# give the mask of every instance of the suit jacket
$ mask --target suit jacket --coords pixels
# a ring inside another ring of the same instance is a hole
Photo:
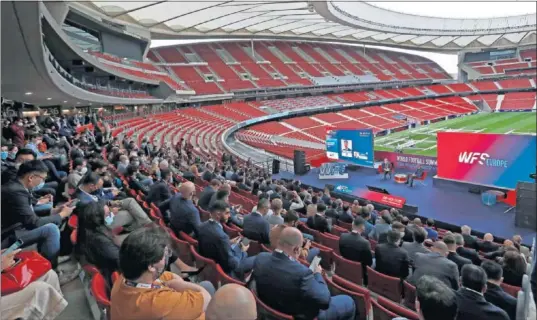
[[[169,187],[166,181],[161,180],[156,183],[150,186],[146,199],[149,204],[153,203],[158,206],[164,201],[170,199],[172,195]]]
[[[209,209],[209,204],[211,200],[212,196],[217,192],[210,186],[206,186],[200,194],[198,204],[202,209],[207,210]]]
[[[460,256],[465,258],[471,260],[474,265],[480,266],[480,265],[482,261],[478,254],[476,250],[464,247],[458,247],[456,250],[457,254],[461,255]]]
[[[506,284],[513,286],[521,287],[522,285],[522,280],[524,273],[519,273],[512,269],[511,268],[503,267],[503,282]]]
[[[182,231],[188,234],[194,232],[195,236],[198,236],[198,228],[201,223],[200,214],[198,209],[196,208],[191,200],[184,199],[180,193],[176,193],[170,200],[163,203],[159,208],[169,209],[170,213],[170,222],[173,230],[177,233]],[[167,208],[164,204],[168,203],[169,207]]]
[[[516,320],[516,315],[517,299],[512,296],[504,291],[501,287],[493,283],[489,282],[487,284],[487,290],[484,294],[485,300],[502,309],[507,313],[511,320]]]
[[[148,195],[149,191],[149,188],[141,183],[138,179],[134,179],[131,177],[127,179],[129,180],[128,181],[130,189],[132,189],[136,191],[141,191],[143,194]]]
[[[269,306],[274,309],[300,319],[312,319],[316,317],[320,310],[328,309],[331,297],[330,292],[321,274],[312,272],[309,268],[296,261],[291,259],[283,253],[275,251],[272,253],[260,253],[256,258],[253,271],[253,275],[256,285],[257,294],[260,299]]]
[[[339,216],[338,219],[343,222],[350,223],[352,223],[354,219],[354,218],[350,212],[348,212],[342,211]]]
[[[478,250],[486,253],[496,251],[500,248],[500,245],[489,241],[484,241],[480,243],[478,243]]]
[[[386,243],[384,244],[380,244],[376,246],[375,250],[376,268],[375,266],[376,271],[383,273],[383,274],[404,279],[409,275],[409,262],[408,253],[403,249],[393,244]]]
[[[378,223],[376,224],[375,224],[372,230],[368,235],[368,238],[373,240],[378,241],[381,234],[386,233],[390,230],[391,230],[391,225],[383,223]]]
[[[98,201],[100,200],[100,197],[97,195],[91,195],[83,191],[79,188],[78,187],[73,195],[73,198],[79,199],[81,204],[85,204]]]
[[[2,220],[2,227],[6,228],[20,222],[25,229],[30,230],[34,229],[49,223],[53,223],[57,225],[61,225],[62,219],[60,215],[56,214],[44,217],[38,217],[33,210],[31,193],[23,186],[19,180],[13,180],[2,186],[1,190],[2,202],[1,200]]]
[[[257,241],[264,244],[269,244],[270,242],[269,236],[270,230],[270,224],[259,212],[254,212],[249,215],[245,216],[243,222],[243,229],[242,234],[249,239]]]
[[[339,212],[335,209],[331,208],[325,212],[325,216],[328,218],[332,218],[334,222],[335,221],[339,219],[341,213],[337,213]],[[290,203],[289,206],[290,208]],[[346,222],[345,220],[344,222]]]
[[[216,176],[214,173],[207,170],[202,174],[202,179],[208,182],[209,182],[217,177]]]
[[[403,237],[403,241],[406,242],[413,242],[413,234],[411,230],[410,230],[408,226],[406,227],[405,228],[405,233]]]
[[[223,230],[223,228],[220,223],[211,219],[200,225],[198,231],[199,238],[198,243],[198,249],[200,254],[205,257],[213,260],[222,267],[223,271],[229,274],[238,267],[240,263],[247,255],[246,253],[242,251],[239,245],[235,246],[231,245],[229,237]]]
[[[427,233],[427,238],[430,239],[435,240],[435,242],[438,238],[438,232],[435,230],[429,227],[426,227],[425,229]]]
[[[372,259],[371,246],[368,240],[367,240],[357,233],[351,232],[349,233],[341,234],[339,241],[339,249],[342,256],[346,259],[353,261],[360,262],[363,268],[363,275],[367,269],[366,267],[372,265]]]
[[[464,234],[462,235],[465,243],[465,247],[471,248],[477,250],[478,248],[477,243],[478,245],[478,243],[475,237],[471,235],[468,235]]]
[[[449,252],[447,257],[450,261],[454,262],[457,266],[459,271],[460,272],[462,268],[465,264],[472,264],[472,261],[469,259],[465,258],[461,256],[455,252]]]
[[[307,226],[312,229],[316,230],[320,232],[325,232],[329,233],[330,232],[330,228],[329,227],[328,222],[324,216],[317,214],[316,215],[308,217],[307,222]]]
[[[485,300],[484,296],[476,292],[463,287],[456,292],[456,296],[458,309],[456,319],[459,320],[509,320],[508,314],[500,308]]]
[[[459,289],[459,270],[456,264],[438,253],[435,252],[425,253],[417,253],[414,262],[415,270],[410,279],[410,283],[416,284],[421,277],[421,276],[426,275],[433,276],[445,283],[448,286],[455,290]]]
[[[407,251],[411,265],[414,265],[415,258],[417,253],[429,253],[430,251],[422,244],[415,242],[403,242],[401,247]]]

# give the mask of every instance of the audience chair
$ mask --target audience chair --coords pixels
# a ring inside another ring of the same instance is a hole
[[[267,252],[272,253],[273,250],[271,248],[264,244],[260,244],[261,251],[263,252]]]
[[[333,260],[335,264],[335,274],[349,281],[359,285],[363,285],[363,271],[361,263],[349,260],[344,258],[335,252],[331,255],[333,256]]]
[[[90,289],[92,295],[96,300],[97,304],[102,312],[105,319],[110,319],[110,300],[108,296],[107,289],[106,281],[100,272],[93,275],[91,280]]]
[[[115,271],[114,271],[111,276],[112,283],[115,284],[115,282],[119,279],[120,275],[119,272]]]
[[[239,231],[236,229],[228,226],[227,224],[223,223],[222,224],[224,232],[229,236],[230,240],[231,239],[235,238],[239,236]]]
[[[194,266],[194,260],[190,250],[191,245],[188,241],[181,240],[177,237],[171,229],[167,228],[168,232],[169,233],[172,240],[174,246],[175,252],[180,259],[186,264],[190,266]]]
[[[386,308],[380,305],[376,300],[372,299],[371,302],[372,304],[373,320],[392,320],[396,318],[400,316],[398,315]]]
[[[416,287],[411,284],[408,281],[404,280],[403,283],[404,294],[403,305],[408,308],[415,311]]]
[[[198,207],[198,209],[200,213],[200,218],[201,222],[204,222],[210,219],[211,217],[209,212],[205,210],[200,207]]]
[[[242,286],[246,286],[246,283],[241,281],[237,280],[225,273],[219,264],[216,264],[217,277],[218,281],[218,285],[217,289],[222,286],[226,284],[233,284],[231,283],[237,284]]]
[[[347,230],[346,232],[348,232],[352,230],[352,223],[347,223],[342,221],[338,221],[339,226]]]
[[[304,233],[312,235],[315,241],[319,241],[319,232],[316,230],[309,228],[305,223],[301,223],[299,224],[298,224],[297,228]]]
[[[181,231],[179,233],[179,238],[187,242],[196,249],[197,249],[198,245],[198,241],[187,234],[185,232]]]
[[[500,285],[503,290],[510,295],[516,298],[517,298],[518,294],[518,293],[521,289],[521,287],[509,285],[505,283],[502,282]]]
[[[375,270],[368,266],[367,268],[368,282],[368,288],[372,291],[383,296],[388,298],[395,302],[400,303],[402,294],[401,285],[401,280],[398,278],[385,275]]]
[[[252,289],[252,293],[253,293],[256,300],[257,306],[257,311],[259,316],[258,320],[292,320],[295,319],[291,316],[278,311],[274,309],[273,309],[261,301],[254,291]]]
[[[322,268],[328,271],[332,269],[332,260],[333,250],[330,248],[320,244],[316,242],[312,242],[311,245],[312,248],[315,247],[320,249],[320,254],[321,260],[320,265],[321,263]]]
[[[77,229],[73,229],[70,235],[70,240],[74,247],[75,244],[76,246],[77,240]]]
[[[414,178],[414,182],[418,182],[423,186],[427,186],[427,183],[426,185],[425,181],[427,177],[427,172],[425,171],[423,171],[420,177],[416,177]]]
[[[409,320],[419,320],[418,314],[415,312],[407,309],[401,305],[397,303],[395,303],[381,296],[377,296],[377,302],[383,307],[396,314],[399,316],[407,318]]]
[[[190,249],[192,256],[194,257],[196,268],[204,268],[198,276],[202,280],[210,281],[216,289],[218,287],[218,276],[216,268],[216,264],[214,260],[204,257],[197,252],[193,246],[191,246]]]
[[[335,225],[333,225],[331,230],[331,234],[335,236],[339,237],[343,234],[348,232],[349,231],[339,226]]]
[[[325,280],[330,291],[332,296],[342,294],[350,296],[354,301],[356,306],[356,310],[359,316],[358,319],[365,320],[369,318],[368,316],[370,311],[371,305],[371,300],[370,293],[367,289],[354,284],[336,275],[334,275],[331,279],[325,276]]]
[[[340,254],[339,249],[339,237],[335,236],[331,234],[323,233],[318,233],[320,244],[332,249],[335,253]]]
[[[261,245],[258,241],[250,240],[249,247],[247,253],[249,257],[255,256],[261,252]]]
[[[69,218],[68,220],[68,224],[71,229],[77,229],[78,225],[78,218],[76,214],[72,214]]]

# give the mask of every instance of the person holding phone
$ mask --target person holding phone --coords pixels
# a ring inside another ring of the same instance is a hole
[[[244,275],[250,271],[253,267],[255,257],[248,257],[247,253],[249,246],[247,240],[241,241],[241,237],[230,239],[223,229],[222,224],[227,223],[230,217],[230,208],[228,204],[223,201],[219,200],[212,204],[210,210],[211,218],[200,225],[198,229],[198,243],[199,253],[206,258],[212,259],[221,266],[226,273],[242,281],[244,280]]]
[[[2,295],[0,302],[0,312],[5,319],[30,319],[37,315],[44,315],[43,319],[54,319],[66,308],[68,303],[64,298],[61,290],[58,275],[53,270],[49,270],[47,273],[21,290],[7,295]],[[1,259],[1,272],[7,272],[16,265],[17,261],[16,255],[22,250],[19,249],[6,253],[8,249],[3,249]]]
[[[276,310],[300,319],[313,319],[346,320],[355,319],[356,309],[353,299],[345,295],[332,296],[322,275],[322,269],[318,263],[312,266],[313,271],[298,261],[301,252],[303,241],[302,233],[297,228],[287,227],[282,230],[277,247],[272,253],[264,252],[257,255],[254,265],[253,275],[256,285],[256,289],[259,299],[272,308]]]
[[[41,217],[37,216],[32,205],[32,197],[30,190],[43,183],[47,176],[48,170],[47,166],[40,160],[33,160],[21,164],[17,173],[17,179],[8,183],[3,186],[1,191],[2,199],[1,203],[3,226],[7,227],[21,222],[23,228],[15,231],[17,237],[23,241],[25,246],[37,244],[40,253],[51,262],[54,268],[58,263],[58,255],[60,248],[60,232],[59,227],[65,219],[70,216],[74,208],[67,203],[63,205],[52,208],[50,216]]]

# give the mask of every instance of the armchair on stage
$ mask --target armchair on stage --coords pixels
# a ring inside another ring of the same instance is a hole
[[[394,167],[393,163],[389,162],[390,163],[386,164],[383,162],[378,166],[377,171],[378,173],[383,174],[383,179],[386,179],[386,176],[389,175],[391,180],[394,171]]]

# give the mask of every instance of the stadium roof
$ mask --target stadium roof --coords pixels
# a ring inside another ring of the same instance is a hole
[[[452,52],[468,49],[499,48],[536,44],[536,13],[498,18],[474,19],[456,19],[429,17],[397,12],[381,8],[367,2],[350,2],[326,0],[307,1],[261,0],[248,1],[240,0],[205,0],[189,1],[147,1],[143,2],[115,1],[70,2],[72,6],[89,10],[106,19],[114,22],[142,28],[151,32],[152,39],[197,38],[286,38],[293,39],[335,41],[390,46],[437,51]]]

